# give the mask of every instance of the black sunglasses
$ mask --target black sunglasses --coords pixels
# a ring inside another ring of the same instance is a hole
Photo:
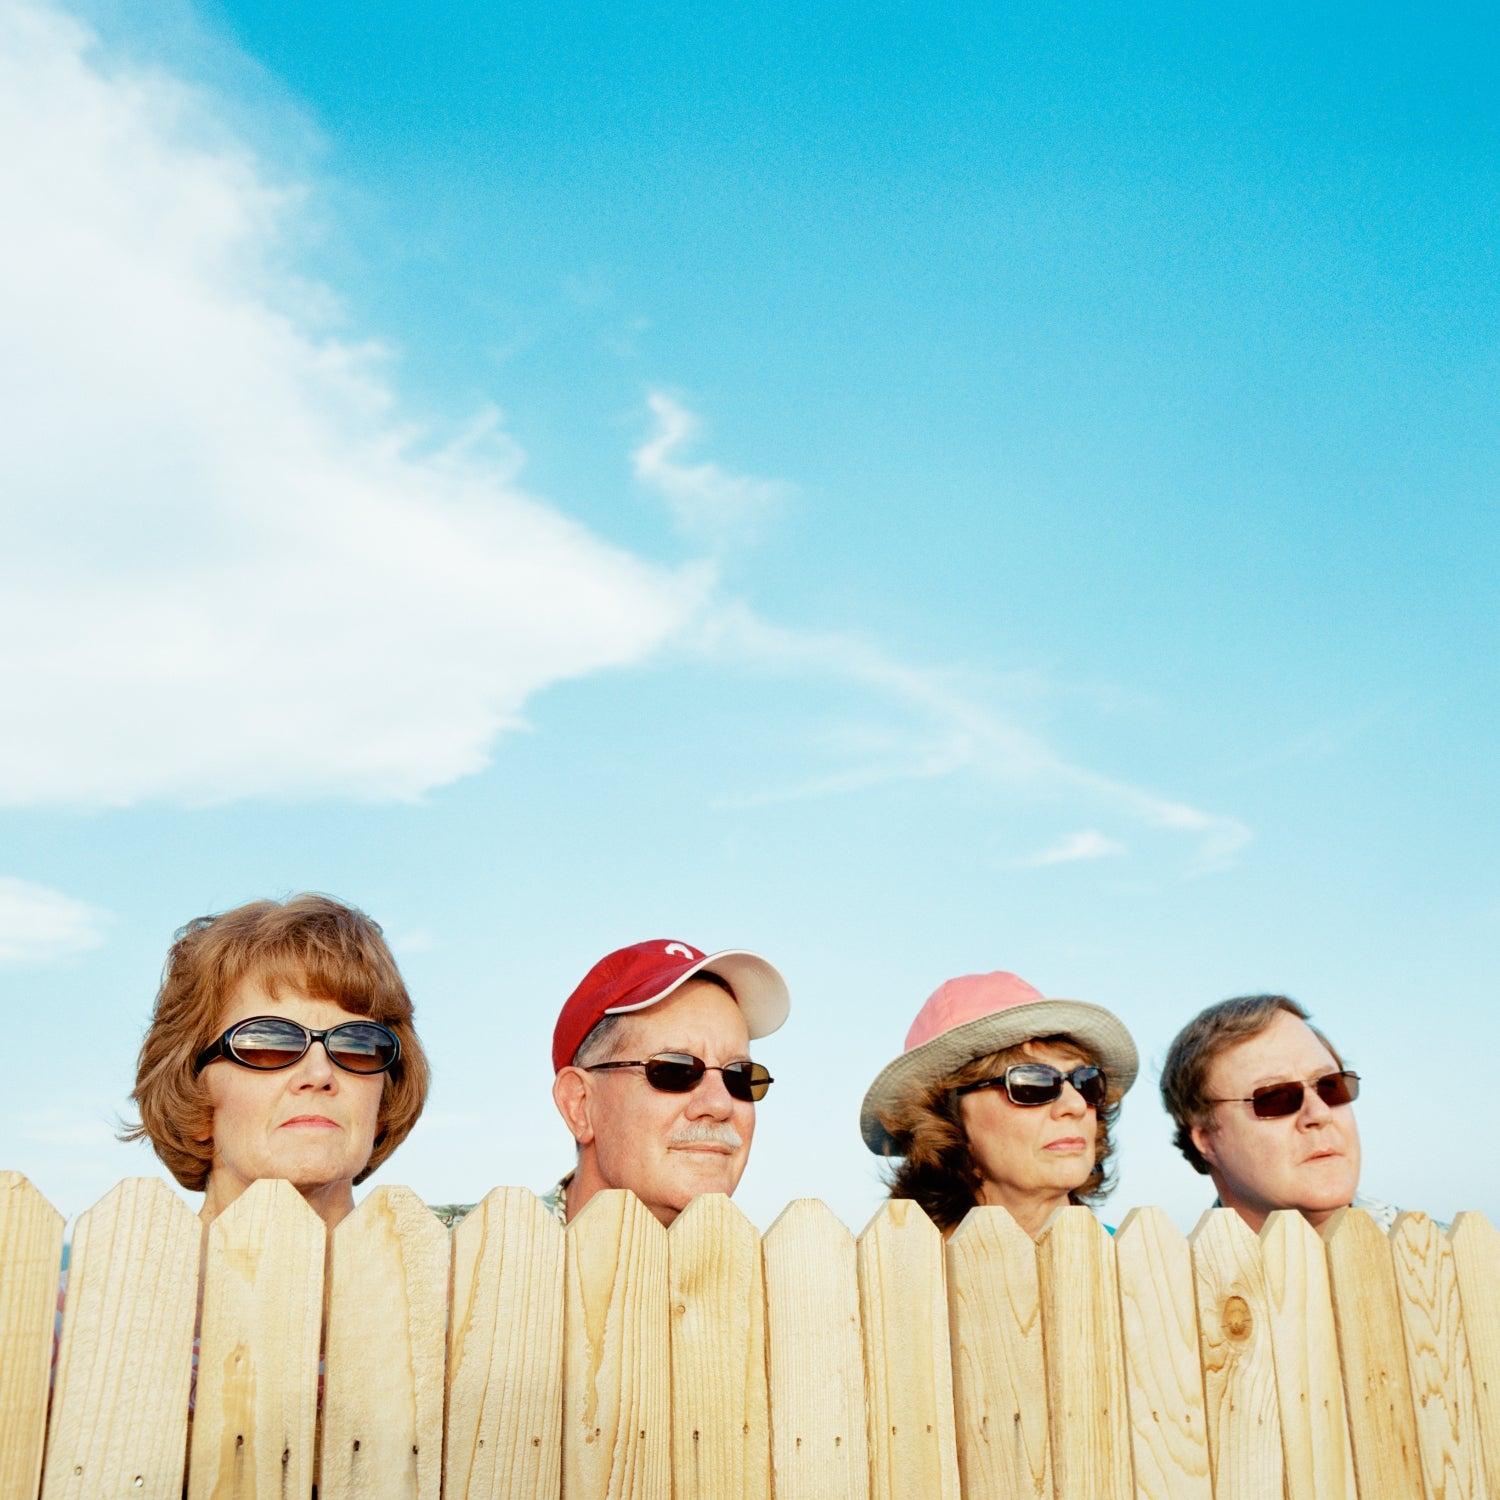
[[[1265,1086],[1257,1089],[1246,1099],[1212,1099],[1209,1103],[1251,1102],[1255,1116],[1262,1119],[1279,1119],[1297,1114],[1303,1107],[1306,1090],[1309,1086],[1329,1108],[1350,1104],[1359,1097],[1359,1074],[1347,1070],[1327,1074],[1309,1084],[1293,1081]]]
[[[402,1056],[399,1036],[383,1025],[371,1022],[344,1023],[325,1030],[313,1030],[285,1017],[252,1017],[234,1024],[195,1058],[194,1071],[197,1075],[214,1060],[223,1059],[257,1071],[277,1071],[298,1063],[315,1041],[323,1044],[331,1063],[348,1072],[364,1075],[380,1074],[392,1068]]]
[[[960,1086],[954,1091],[958,1096],[989,1088],[1003,1088],[1011,1103],[1023,1107],[1036,1107],[1053,1103],[1061,1097],[1064,1082],[1071,1084],[1089,1107],[1098,1108],[1106,1101],[1107,1081],[1102,1069],[1093,1065],[1080,1065],[1067,1072],[1043,1063],[1022,1063],[1008,1067],[1003,1075]]]
[[[744,1102],[758,1102],[763,1098],[774,1080],[763,1065],[748,1061],[733,1062],[714,1069],[692,1054],[669,1052],[655,1055],[645,1060],[617,1061],[583,1066],[585,1071],[599,1071],[640,1067],[644,1069],[646,1080],[652,1088],[664,1093],[679,1094],[692,1091],[709,1070],[721,1073],[725,1090],[732,1098]]]

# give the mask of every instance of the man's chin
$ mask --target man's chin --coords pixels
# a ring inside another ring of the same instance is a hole
[[[1305,1212],[1325,1213],[1349,1205],[1357,1191],[1357,1174],[1335,1170],[1327,1172],[1309,1174],[1299,1195],[1298,1208]]]
[[[742,1173],[743,1163],[734,1156],[723,1153],[679,1148],[674,1150],[673,1159],[678,1180],[686,1184],[691,1195],[707,1192],[733,1193]]]

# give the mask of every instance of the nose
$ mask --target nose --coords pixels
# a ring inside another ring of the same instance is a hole
[[[293,1066],[291,1086],[295,1090],[332,1088],[337,1082],[337,1071],[322,1040],[314,1040],[302,1058]]]
[[[1305,1084],[1302,1108],[1299,1114],[1299,1124],[1308,1125],[1321,1125],[1333,1119],[1333,1108],[1324,1101],[1315,1088]]]
[[[734,1101],[724,1085],[722,1073],[714,1068],[706,1071],[689,1095],[686,1113],[691,1118],[707,1118],[717,1120],[727,1120],[732,1116]]]
[[[1087,1113],[1090,1107],[1081,1094],[1069,1079],[1064,1078],[1061,1083],[1061,1088],[1058,1099],[1053,1103],[1053,1114],[1063,1117],[1074,1116],[1080,1117]]]

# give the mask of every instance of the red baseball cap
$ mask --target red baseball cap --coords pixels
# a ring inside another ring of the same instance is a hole
[[[585,1037],[604,1016],[640,1011],[660,1002],[701,971],[711,972],[728,984],[746,1020],[751,1039],[766,1036],[781,1026],[789,1013],[789,993],[781,974],[765,960],[744,950],[726,950],[709,955],[681,941],[659,939],[643,942],[611,952],[593,966],[565,1003],[555,1026],[552,1055],[555,1072],[570,1065]]]

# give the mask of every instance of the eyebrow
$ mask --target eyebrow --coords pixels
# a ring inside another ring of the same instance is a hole
[[[1291,1082],[1307,1083],[1316,1081],[1331,1074],[1347,1070],[1334,1062],[1331,1066],[1323,1067],[1311,1074],[1279,1074],[1266,1076],[1258,1080],[1250,1086],[1252,1090],[1264,1087],[1271,1087]]]

